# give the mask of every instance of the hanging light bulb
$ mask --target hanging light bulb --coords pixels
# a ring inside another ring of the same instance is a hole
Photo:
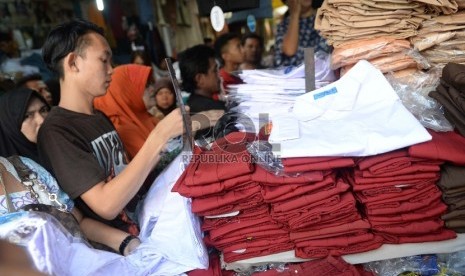
[[[104,9],[104,5],[103,0],[96,0],[97,9],[100,11],[103,11]]]

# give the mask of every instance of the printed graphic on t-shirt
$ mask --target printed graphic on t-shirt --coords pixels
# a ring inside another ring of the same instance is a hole
[[[124,153],[122,141],[120,139],[116,131],[111,131],[99,137],[91,142],[94,153],[98,160],[100,165],[104,168],[107,176],[111,179],[116,175],[117,175],[124,169],[127,164],[127,161]]]

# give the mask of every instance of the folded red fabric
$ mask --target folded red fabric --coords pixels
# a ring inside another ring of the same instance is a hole
[[[435,164],[425,163],[425,164],[418,162],[416,163],[411,163],[410,165],[403,168],[398,169],[381,173],[377,173],[375,174],[370,171],[362,171],[362,177],[368,178],[373,177],[388,177],[400,175],[414,174],[424,172],[439,172],[440,170],[440,166]]]
[[[366,272],[362,270],[360,271],[353,265],[349,264],[339,257],[328,256],[323,259],[317,259],[305,262],[298,264],[289,264],[283,269],[272,269],[262,272],[256,272],[251,275],[254,276],[284,276],[307,275],[314,275],[337,276],[352,276],[373,275],[372,273]]]
[[[247,229],[253,227],[265,225],[272,228],[269,229],[280,229],[283,227],[280,224],[271,220],[270,217],[258,217],[254,220],[239,220],[222,226],[209,231],[209,235],[211,240],[217,240],[221,238],[230,233],[233,233],[242,229]]]
[[[371,228],[371,226],[367,220],[359,219],[349,223],[331,225],[329,224],[323,228],[314,230],[310,230],[304,229],[300,231],[290,231],[290,239],[294,241],[312,239],[327,238],[329,237],[351,233],[354,231],[366,230]]]
[[[296,247],[324,247],[322,248],[329,247],[346,247],[355,244],[370,241],[374,238],[374,234],[367,231],[361,231],[357,232],[354,234],[335,236],[335,237],[320,239],[316,239],[306,240],[295,242]]]
[[[347,216],[354,214],[358,214],[357,210],[355,206],[355,199],[351,192],[347,192],[341,195],[341,201],[333,206],[327,206],[315,208],[307,208],[306,212],[300,213],[298,217],[290,218],[288,222],[290,229],[299,229],[316,224],[324,225],[324,223],[328,223],[332,222],[336,220],[342,219]]]
[[[201,225],[203,231],[207,231],[213,229],[218,228],[228,223],[232,223],[236,222],[240,220],[256,220],[257,217],[264,217],[269,216],[269,206],[265,204],[261,204],[250,209],[241,210],[239,214],[235,216],[231,216],[218,218],[209,218],[203,217],[202,227]]]
[[[401,175],[386,177],[363,177],[363,172],[356,170],[354,173],[354,177],[355,183],[360,185],[364,184],[383,183],[397,181],[401,181],[400,183],[408,184],[411,181],[417,181],[421,179],[432,179],[440,177],[438,172],[426,172],[411,174]]]
[[[325,199],[310,206],[306,206],[287,212],[289,211],[283,212],[277,212],[272,209],[273,204],[270,205],[271,207],[270,213],[272,218],[273,219],[277,221],[283,222],[287,224],[290,219],[297,218],[303,213],[307,213],[309,208],[311,209],[312,208],[327,207],[336,205],[340,203],[341,199],[340,195],[335,195],[331,197],[326,199]]]
[[[265,229],[265,226],[262,226],[253,228],[257,231],[244,234],[227,237],[223,237],[217,240],[213,240],[209,239],[208,241],[204,239],[206,243],[213,246],[218,249],[222,250],[228,247],[233,245],[251,241],[252,240],[267,240],[272,241],[279,238],[284,238],[289,239],[289,232],[286,230],[281,230]]]
[[[435,219],[415,221],[395,224],[373,226],[372,228],[375,233],[382,233],[400,236],[403,235],[408,235],[425,234],[432,233],[438,231],[444,227],[444,221],[438,218]]]
[[[435,219],[440,217],[447,210],[447,206],[443,203],[439,201],[435,204],[411,212],[393,215],[383,215],[381,216],[367,215],[367,218],[373,227],[381,225],[386,225],[411,221],[420,220]]]
[[[251,181],[251,174],[244,175],[222,181],[203,185],[189,186],[182,184],[178,185],[176,191],[186,197],[202,197],[212,195],[216,195],[226,191],[239,188],[242,186],[249,185],[250,183],[254,183],[259,184]]]
[[[260,183],[264,185],[270,185],[270,186],[274,185],[293,184],[306,184],[321,181],[323,180],[325,175],[329,174],[329,172],[318,171],[308,172],[302,173],[295,177],[285,176],[277,176],[261,167],[262,166],[257,166],[252,176],[252,180]]]
[[[367,205],[372,204],[377,204],[395,201],[401,201],[411,197],[415,195],[421,194],[422,190],[427,189],[432,186],[435,186],[433,181],[428,182],[417,185],[407,185],[403,186],[401,185],[397,185],[393,187],[384,187],[377,189],[371,189],[366,191],[356,192],[356,196],[359,201]],[[383,190],[383,192],[379,192],[373,193],[377,190]]]
[[[296,247],[295,252],[296,257],[305,258],[322,258],[330,255],[333,256],[341,256],[341,255],[357,253],[364,252],[372,250],[379,248],[382,244],[384,238],[375,235],[373,239],[371,240],[355,244],[345,247],[328,247],[324,248],[320,247],[309,247],[311,246],[303,247]]]
[[[424,208],[433,204],[441,200],[441,192],[436,186],[432,186],[432,189],[421,191],[421,193],[407,200],[403,201],[394,201],[366,208],[366,213],[369,215],[389,215],[398,214],[402,213],[415,211],[419,209]]]
[[[272,204],[272,207],[275,212],[286,212],[294,210],[306,206],[310,206],[325,199],[332,197],[332,196],[341,194],[347,191],[350,187],[349,185],[339,180],[335,185],[330,185],[323,187],[316,191],[313,191],[309,193],[299,195],[290,199]]]
[[[237,151],[230,152],[226,151],[222,152],[209,151],[205,151],[197,155],[193,155],[193,160],[186,169],[187,172],[184,181],[185,185],[191,186],[215,183],[229,179],[252,173],[254,171],[255,167],[251,161],[251,157],[245,148],[241,151],[235,152]]]
[[[439,241],[453,239],[457,237],[456,233],[454,231],[442,228],[438,231],[431,233],[411,235],[401,236],[383,233],[376,233],[384,238],[384,243],[394,244],[411,243],[419,243],[424,242]]]
[[[262,194],[265,202],[279,202],[303,194],[314,191],[335,183],[335,174],[331,174],[327,176],[321,181],[316,182],[309,184],[285,184],[278,186],[274,186],[262,185]]]
[[[223,252],[224,261],[228,263],[251,258],[256,257],[265,256],[281,252],[288,251],[295,248],[293,243],[273,243],[268,246],[244,248],[242,250],[238,250],[230,252],[226,251]]]
[[[261,187],[252,182],[249,186],[234,190],[227,191],[220,195],[215,195],[204,197],[192,198],[192,212],[197,214],[209,216],[210,215],[219,215],[235,211],[244,210],[257,205],[263,202],[263,198],[261,194]]]
[[[360,158],[357,161],[357,166],[360,170],[364,170],[369,169],[369,168],[385,161],[391,160],[391,159],[399,157],[404,157],[408,156],[408,152],[406,148],[405,148],[403,149],[402,149],[385,153],[366,157]]]
[[[353,158],[343,157],[344,158],[338,157],[329,157],[324,158],[320,157],[306,157],[304,158],[290,158],[282,159],[283,164],[285,173],[297,173],[313,171],[326,170],[332,170],[337,168],[352,167],[355,165]]]
[[[408,148],[408,152],[410,156],[414,157],[425,158],[435,160],[440,160],[450,162],[457,165],[465,165],[465,137],[453,131],[443,132],[436,132],[432,130],[428,130],[432,137],[432,140],[425,142],[413,145]]]

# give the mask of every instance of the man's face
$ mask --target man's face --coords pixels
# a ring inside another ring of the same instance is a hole
[[[258,39],[254,38],[247,38],[244,44],[243,48],[244,54],[244,58],[246,62],[252,63],[254,64],[259,62],[261,58],[262,52],[262,48],[260,47],[260,43]]]
[[[239,38],[235,38],[230,40],[227,44],[227,50],[224,54],[223,59],[231,61],[231,62],[240,64],[244,61],[244,57],[242,49],[241,42]]]
[[[96,97],[104,95],[110,83],[113,70],[111,62],[112,52],[105,38],[97,33],[89,33],[87,38],[92,42],[83,50],[81,54],[78,54],[75,60],[75,65],[78,71],[79,85],[84,92],[92,97]]]
[[[206,92],[213,93],[218,92],[220,88],[220,79],[218,73],[218,66],[214,58],[210,58],[209,61],[209,68],[206,74],[200,74],[200,77],[198,82],[197,83],[198,88]]]

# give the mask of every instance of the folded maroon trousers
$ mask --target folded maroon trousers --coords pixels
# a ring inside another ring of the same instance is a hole
[[[327,186],[332,185],[336,182],[334,174],[330,174],[321,181],[316,182],[312,183],[302,184],[285,184],[278,186],[274,186],[262,185],[262,194],[265,202],[269,202],[270,203],[283,201],[303,194],[318,190],[322,188]]]
[[[281,160],[283,164],[285,173],[296,173],[312,171],[327,170],[332,170],[337,168],[350,167],[354,167],[354,161],[352,158],[344,157],[306,157],[304,158],[286,158]]]
[[[277,253],[282,252],[288,251],[294,248],[294,243],[274,243],[268,246],[256,247],[246,247],[241,250],[238,250],[230,252],[223,252],[224,261],[228,263],[236,261],[243,260],[256,257],[265,256]]]
[[[336,220],[342,219],[353,214],[358,214],[357,210],[355,206],[355,199],[351,192],[345,192],[341,197],[341,201],[333,206],[327,206],[315,208],[309,208],[304,212],[300,213],[298,217],[290,218],[288,224],[290,229],[297,229],[304,228],[311,225],[317,224],[324,225],[324,223],[329,223]]]
[[[439,201],[435,204],[421,209],[416,210],[412,212],[399,214],[395,215],[386,215],[380,216],[366,215],[369,221],[373,227],[380,225],[385,225],[419,220],[434,219],[438,218],[447,210],[447,206],[443,203]]]
[[[359,231],[353,234],[343,235],[333,237],[329,238],[317,239],[306,240],[295,242],[296,247],[320,247],[324,248],[329,247],[347,247],[351,245],[360,243],[370,241],[374,239],[374,234],[369,232],[365,231]]]
[[[325,225],[325,227],[320,229],[312,230],[292,231],[288,234],[290,234],[290,239],[294,241],[300,241],[304,240],[313,239],[325,238],[352,233],[355,231],[366,230],[370,229],[372,227],[367,220],[360,219],[349,223],[338,224],[334,225]]]
[[[400,157],[404,157],[408,156],[408,153],[406,148],[398,150],[392,151],[386,153],[360,158],[356,161],[357,165],[357,167],[361,170],[365,170],[383,162],[388,161],[394,158]]]
[[[324,187],[318,190],[295,197],[287,200],[272,204],[272,207],[275,212],[285,212],[294,210],[305,206],[309,206],[316,203],[328,198],[332,197],[332,196],[341,194],[349,189],[349,185],[341,181],[337,181],[339,182],[335,185]]]
[[[465,165],[465,138],[459,134],[453,131],[445,132],[437,132],[430,130],[428,130],[432,137],[432,140],[425,142],[413,145],[408,148],[408,152],[410,156],[414,157],[425,158],[433,160],[438,160],[447,161],[457,165]]]
[[[361,202],[368,205],[369,204],[375,203],[377,204],[386,202],[399,201],[405,200],[417,195],[421,194],[422,190],[427,189],[430,187],[434,186],[434,181],[430,181],[429,183],[427,182],[418,185],[404,185],[406,186],[398,185],[389,187],[385,187],[377,189],[371,189],[366,191],[356,192],[357,199]]]
[[[255,220],[258,218],[269,217],[269,206],[265,204],[261,204],[252,208],[241,210],[239,214],[235,216],[224,217],[220,218],[204,218],[202,224],[202,230],[205,231],[218,228],[224,225],[229,223],[233,223],[237,222],[241,220],[247,221],[248,220]]]
[[[210,195],[216,195],[221,193],[227,190],[230,190],[238,188],[242,186],[247,185],[252,182],[251,179],[251,174],[247,174],[215,183],[205,184],[206,185],[189,186],[181,184],[176,187],[176,191],[183,196],[192,198],[195,197],[202,197]]]
[[[373,239],[368,241],[355,244],[345,247],[328,247],[324,248],[320,247],[296,247],[295,252],[296,257],[305,258],[320,258],[325,257],[330,255],[335,256],[341,256],[341,255],[357,253],[364,252],[372,250],[379,248],[382,244],[383,238],[375,235]]]
[[[456,232],[444,228],[436,232],[424,234],[419,234],[408,236],[398,236],[390,234],[380,233],[376,233],[383,237],[385,243],[395,244],[408,243],[419,243],[424,242],[439,241],[453,239],[457,237]]]
[[[372,228],[375,233],[382,233],[400,236],[422,234],[426,234],[436,232],[443,228],[444,224],[444,221],[438,218],[435,219],[415,221],[395,224],[373,226]]]
[[[202,215],[219,215],[227,213],[234,211],[243,210],[257,205],[263,202],[263,198],[261,194],[261,190],[260,186],[254,183],[249,186],[245,188],[238,190],[234,190],[228,191],[220,195],[210,196],[199,198],[193,198],[192,203],[192,212]]]
[[[219,153],[214,151],[203,152],[198,155],[193,155],[194,162],[189,164],[189,165],[186,169],[187,172],[184,180],[185,184],[189,186],[202,185],[220,182],[229,179],[252,173],[254,170],[254,164],[250,161],[251,159],[250,155],[246,150],[238,153],[224,152]]]
[[[389,177],[393,176],[402,175],[414,174],[424,172],[439,172],[440,170],[440,166],[436,164],[426,163],[412,163],[411,165],[403,168],[386,172],[382,173],[374,174],[369,171],[362,171],[362,177],[368,178],[381,177]]]
[[[432,189],[421,191],[421,193],[406,200],[386,202],[387,203],[369,206],[369,208],[365,208],[367,215],[389,215],[410,212],[420,209],[424,208],[433,204],[440,201],[441,197],[441,192],[437,187],[432,185]]]
[[[242,229],[247,229],[253,227],[265,225],[274,229],[280,229],[281,225],[273,221],[269,217],[263,216],[265,217],[258,217],[254,220],[246,219],[248,220],[240,220],[232,222],[228,224],[223,225],[220,227],[213,229],[209,231],[210,239],[215,240],[219,239],[231,233],[234,233]]]
[[[327,175],[331,172],[327,171],[315,171],[302,173],[295,177],[289,176],[277,176],[261,167],[257,165],[255,170],[252,176],[252,180],[260,183],[266,185],[270,185],[270,186],[274,185],[291,184],[306,184],[314,182],[322,181],[325,175]]]

